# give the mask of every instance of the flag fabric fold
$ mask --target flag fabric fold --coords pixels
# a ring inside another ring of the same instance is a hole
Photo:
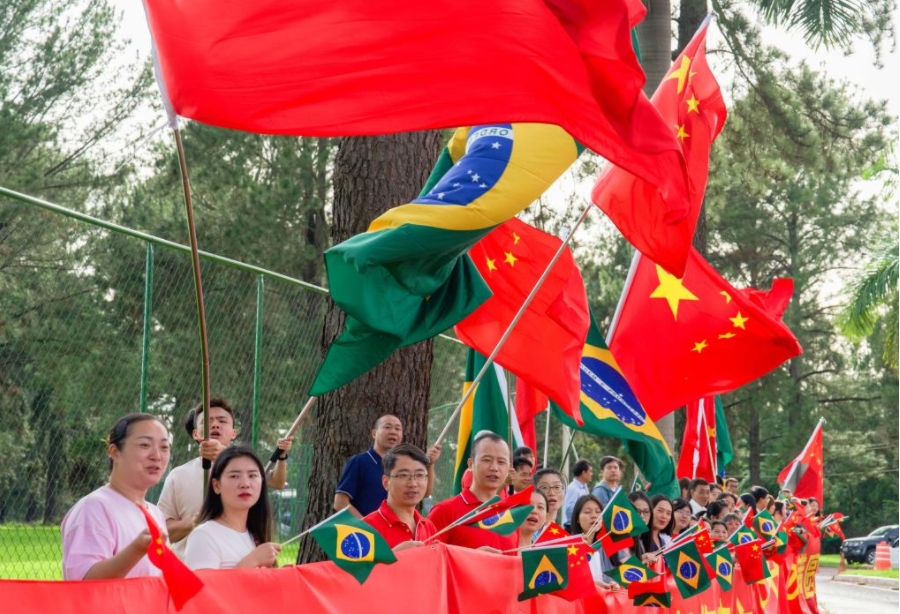
[[[688,540],[683,544],[664,552],[663,557],[669,570],[670,571],[681,596],[686,599],[702,592],[711,586],[710,581],[702,555],[693,540]]]
[[[769,577],[770,573],[767,563],[762,551],[762,540],[757,539],[735,546],[734,551],[734,555],[737,560],[742,572],[745,583],[753,583],[761,581]]]
[[[547,395],[580,423],[578,366],[590,322],[584,282],[570,249],[566,248],[551,270],[496,357],[496,362]],[[560,239],[539,230],[518,219],[513,218],[499,226],[470,249],[468,254],[494,294],[454,328],[458,338],[468,346],[487,356],[492,352],[561,245]]]
[[[314,397],[343,385],[379,364],[398,348],[430,338],[454,326],[490,297],[490,291],[466,251],[495,228],[523,210],[544,192],[576,159],[579,151],[573,139],[557,126],[538,124],[496,124],[457,129],[447,148],[453,164],[430,189],[411,203],[392,208],[371,222],[368,230],[331,248],[324,255],[331,297],[347,315],[345,331],[331,344],[309,392]]]
[[[579,374],[580,380],[580,412],[585,424],[580,426],[551,402],[553,415],[571,428],[598,436],[619,438],[644,477],[650,484],[649,493],[675,497],[679,492],[672,455],[662,435],[636,396],[619,366],[613,353],[608,349],[598,326],[591,313],[591,323],[582,352]]]
[[[629,586],[632,582],[645,582],[658,576],[658,574],[644,565],[637,557],[631,556],[615,568],[606,574],[620,585],[625,587]]]
[[[645,79],[631,44],[631,24],[638,16],[630,0],[597,3],[584,0],[462,0],[415,3],[399,0],[318,2],[313,0],[260,0],[256,2],[144,0],[165,92],[178,115],[213,125],[258,133],[321,136],[370,135],[511,121],[557,124],[603,157],[658,185],[675,209],[685,209],[688,191],[682,153],[670,128],[642,92]]]
[[[720,88],[707,62],[705,50],[706,35],[709,23],[708,18],[675,61],[652,97],[653,104],[672,128],[682,148],[689,177],[689,210],[675,210],[664,202],[663,195],[652,184],[622,168],[610,166],[603,170],[592,193],[592,199],[606,214],[630,243],[669,272],[678,276],[683,275],[707,183],[710,149],[725,123],[727,112]]]
[[[377,563],[390,564],[395,563],[397,559],[385,540],[371,525],[355,517],[345,508],[321,522],[310,530],[310,534],[335,565],[350,574],[362,585],[368,577]]]
[[[716,464],[719,476],[724,476],[727,466],[734,458],[734,453],[729,431],[723,403],[721,397],[717,395],[715,398],[715,423],[717,463]]]
[[[603,529],[609,534],[614,541],[620,541],[646,533],[649,529],[628,498],[624,489],[619,488],[607,504],[601,513]]]
[[[770,291],[738,290],[722,278],[692,247],[684,278],[676,278],[649,259],[637,253],[613,323],[609,346],[627,380],[650,417],[655,421],[695,398],[729,392],[768,373],[789,359],[803,351],[790,329],[780,320],[784,305],[794,290],[791,279],[774,279]]]
[[[778,482],[782,489],[789,490],[793,496],[803,498],[815,498],[822,505],[824,489],[822,422],[817,425],[808,443],[798,456],[781,471],[778,477]]]
[[[732,589],[734,568],[733,565],[733,560],[727,547],[721,547],[704,556],[708,564],[714,571],[716,579],[723,592]]]
[[[555,547],[533,548],[521,550],[524,588],[519,595],[518,600],[523,601],[539,595],[556,591],[566,588],[568,584],[568,565],[567,546]]]
[[[628,585],[628,597],[633,600],[633,605],[636,606],[667,608],[671,606],[671,595],[668,590],[665,576],[661,576],[645,582],[633,582]]]
[[[166,538],[162,536],[160,528],[156,522],[143,505],[138,505],[146,520],[151,539],[147,552],[148,558],[152,564],[161,570],[171,598],[176,610],[180,610],[193,597],[202,590],[204,584],[197,575],[182,562],[167,545]]]
[[[701,478],[709,482],[714,482],[718,473],[716,464],[717,458],[716,425],[716,409],[714,397],[703,397],[687,403],[685,411],[685,424],[676,475],[680,478],[694,479]]]

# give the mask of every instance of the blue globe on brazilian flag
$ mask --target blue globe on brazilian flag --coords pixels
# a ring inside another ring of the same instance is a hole
[[[624,490],[620,488],[611,499],[602,513],[603,526],[613,539],[617,541],[628,537],[642,534],[648,531],[647,526],[628,499]]]
[[[616,568],[606,574],[612,578],[619,584],[626,587],[633,582],[644,582],[650,579],[657,577],[659,574],[643,565],[637,557],[631,556]]]
[[[310,534],[333,562],[340,568],[352,575],[361,584],[367,579],[375,565],[379,563],[391,564],[397,560],[387,543],[375,529],[363,521],[354,517],[348,510],[344,509],[323,521],[309,530]]]
[[[519,602],[539,595],[563,589],[568,585],[568,555],[566,546],[522,549],[523,580],[524,590],[518,597]]]

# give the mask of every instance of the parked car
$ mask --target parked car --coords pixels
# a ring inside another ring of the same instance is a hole
[[[870,564],[874,564],[875,558],[875,551],[876,545],[880,542],[894,543],[900,535],[900,527],[897,525],[891,525],[878,528],[865,537],[852,538],[844,540],[841,546],[841,552],[847,562],[858,562]]]
[[[890,553],[891,569],[898,569],[898,551],[898,543],[900,543],[900,537],[892,542],[890,549]]]

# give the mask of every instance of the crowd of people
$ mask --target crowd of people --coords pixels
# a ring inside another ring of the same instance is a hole
[[[132,577],[160,574],[146,557],[150,537],[145,516],[138,506],[144,507],[164,530],[174,551],[193,570],[275,566],[281,547],[273,538],[273,519],[266,490],[285,487],[287,458],[293,441],[289,438],[279,440],[280,459],[268,476],[261,461],[250,448],[233,443],[237,435],[232,410],[224,399],[211,400],[209,437],[205,437],[200,409],[191,410],[185,428],[199,443],[199,457],[166,473],[170,455],[170,434],[161,420],[149,414],[129,414],[116,421],[106,439],[110,468],[109,482],[77,502],[62,521],[64,579],[72,580]],[[575,462],[571,482],[554,467],[537,468],[533,451],[523,446],[512,452],[503,437],[485,430],[475,435],[461,493],[434,505],[427,517],[420,512],[422,502],[434,489],[434,466],[442,451],[438,444],[426,452],[403,441],[403,425],[395,415],[382,415],[372,427],[372,447],[348,460],[335,487],[334,510],[346,509],[372,526],[394,550],[421,547],[433,541],[508,555],[568,535],[583,535],[587,544],[596,540],[601,513],[620,489],[624,463],[614,456],[604,456],[598,464],[599,480],[591,487],[595,468],[587,459]],[[673,499],[636,490],[627,497],[649,530],[633,539],[629,547],[608,558],[602,550],[589,555],[589,564],[596,586],[607,591],[619,589],[608,573],[634,555],[648,565],[662,565],[659,554],[677,535],[699,523],[705,524],[714,540],[726,540],[741,524],[746,509],[768,510],[778,523],[783,518],[783,504],[758,485],[739,495],[737,479],[729,478],[718,484],[701,479],[681,480],[681,497]],[[505,535],[453,522],[495,496],[507,497],[533,485],[530,513],[515,533]],[[147,491],[165,478],[158,506],[146,501]],[[200,494],[203,458],[212,462],[204,495]],[[807,509],[817,514],[818,502],[809,499]]]

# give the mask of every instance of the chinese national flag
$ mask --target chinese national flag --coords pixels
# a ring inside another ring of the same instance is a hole
[[[787,465],[778,476],[778,481],[782,489],[790,490],[793,496],[801,498],[814,497],[822,506],[824,488],[823,483],[823,446],[821,422],[816,427],[812,436],[804,449],[797,458]]]
[[[684,153],[689,179],[689,210],[683,211],[668,206],[655,186],[619,167],[608,165],[601,174],[592,194],[592,199],[609,217],[631,244],[666,270],[677,275],[683,275],[707,183],[710,150],[726,119],[727,112],[719,86],[708,65],[705,53],[705,42],[709,21],[707,20],[672,66],[651,99],[657,109],[674,131]]]
[[[766,374],[803,351],[795,337],[780,319],[794,289],[791,279],[774,279],[771,290],[765,292],[752,289],[737,290],[724,280],[692,247],[684,277],[676,278],[646,257],[636,254],[630,282],[624,290],[609,347],[639,400],[654,421],[692,400],[705,396],[726,393]]]
[[[678,478],[686,478],[690,479],[701,478],[711,482],[716,481],[716,460],[717,456],[715,428],[716,422],[715,418],[716,410],[715,397],[704,397],[688,403],[686,407],[686,417],[682,444],[676,474]]]
[[[161,570],[175,608],[179,610],[204,587],[203,582],[171,551],[162,535],[159,527],[154,519],[143,506],[138,506],[144,514],[151,537],[151,541],[148,547],[147,555],[152,564]]]
[[[687,209],[688,187],[683,155],[672,130],[641,91],[646,80],[631,43],[631,30],[638,17],[634,0],[435,0],[427,3],[404,0],[263,0],[222,2],[218,0],[148,0],[144,2],[166,96],[177,114],[211,125],[259,133],[316,136],[369,135],[506,122],[532,122],[558,125],[595,152],[660,187],[671,207]]]
[[[582,351],[590,322],[583,279],[568,247],[558,260],[496,358],[496,362],[530,384],[553,400],[580,424],[580,364]],[[536,229],[515,218],[499,226],[470,249],[469,254],[481,274],[492,290],[494,295],[455,327],[457,335],[468,346],[485,355],[491,353],[560,246],[560,239]]]
[[[589,555],[600,556],[590,546],[582,541],[578,541],[567,545],[568,566],[569,580],[566,588],[556,593],[556,595],[569,601],[574,601],[579,599],[596,595],[597,589],[590,570]]]
[[[734,547],[734,553],[742,571],[743,579],[748,583],[754,583],[762,580],[768,577],[769,573],[766,561],[761,548],[762,540],[753,540]]]

